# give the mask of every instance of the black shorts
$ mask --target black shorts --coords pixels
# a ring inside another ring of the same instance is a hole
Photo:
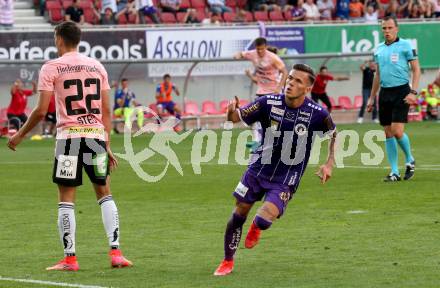
[[[56,124],[57,120],[56,122],[56,113],[54,112],[52,113],[48,112],[45,117],[45,121],[50,122],[54,124]]]
[[[381,88],[379,95],[379,118],[381,126],[388,126],[392,123],[408,123],[408,118],[409,104],[405,103],[404,99],[410,92],[410,87],[407,83],[405,85],[388,88]]]
[[[103,186],[106,185],[107,177],[109,173],[108,156],[105,142],[101,140],[89,138],[73,138],[71,139],[57,139],[56,143],[54,167],[53,172],[53,182],[57,184],[70,187],[74,187],[82,185],[82,169],[83,167],[92,183]]]

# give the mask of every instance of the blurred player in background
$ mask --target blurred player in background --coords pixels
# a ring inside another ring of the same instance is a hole
[[[284,84],[287,78],[288,73],[282,60],[275,54],[267,50],[267,42],[265,38],[261,37],[254,40],[256,50],[245,51],[237,53],[234,57],[236,59],[246,59],[251,61],[255,68],[255,78],[257,86],[256,96],[258,97],[266,95],[281,93]],[[252,125],[253,141],[247,144],[248,147],[255,151],[261,143],[261,134],[259,130],[261,130],[261,124],[258,122]]]
[[[234,255],[239,245],[243,226],[248,214],[255,202],[264,198],[264,202],[254,218],[246,237],[245,247],[249,249],[254,247],[258,243],[261,231],[269,228],[276,219],[281,217],[285,211],[290,200],[297,189],[308,162],[315,133],[331,134],[328,159],[326,163],[320,167],[317,173],[323,184],[331,177],[334,159],[336,128],[328,112],[305,96],[311,91],[315,76],[313,70],[309,66],[302,64],[296,64],[291,71],[286,82],[285,94],[277,94],[260,97],[246,107],[238,108],[239,99],[237,97],[229,104],[227,112],[227,120],[235,123],[241,121],[248,125],[260,121],[262,125],[263,140],[262,144],[257,150],[241,180],[238,184],[233,194],[236,199],[235,209],[227,225],[224,237],[224,259],[213,274],[217,276],[227,275],[232,272],[234,265]]]
[[[7,110],[7,117],[10,123],[11,128],[13,128],[17,130],[26,122],[28,118],[25,112],[27,105],[27,97],[34,95],[37,91],[37,86],[36,82],[32,82],[32,90],[23,88],[23,82],[18,78],[14,83],[10,90],[11,96],[11,101]]]
[[[391,167],[391,173],[384,178],[384,182],[393,182],[401,180],[400,173],[398,167],[398,153],[397,146],[400,146],[405,155],[406,171],[405,170],[404,180],[408,180],[413,177],[415,170],[415,160],[411,152],[411,147],[409,138],[404,131],[405,124],[408,120],[409,106],[417,104],[417,99],[420,75],[421,73],[416,51],[412,46],[410,41],[398,37],[398,24],[396,18],[392,16],[388,16],[383,19],[382,24],[382,29],[385,41],[378,46],[374,54],[374,59],[378,66],[374,79],[371,93],[368,104],[368,111],[372,112],[374,100],[379,89],[379,116],[380,124],[383,126],[386,138],[386,154]],[[411,66],[412,78],[411,87],[409,84],[410,79],[409,70]]]
[[[163,77],[163,82],[157,85],[156,90],[156,102],[158,110],[160,116],[167,112],[174,116],[180,120],[181,118],[181,111],[180,109],[173,100],[172,93],[174,92],[177,96],[181,96],[179,90],[175,84],[171,82],[171,78],[170,74],[165,74]]]
[[[124,78],[121,81],[121,88],[116,89],[114,97],[115,102],[114,105],[114,109],[113,114],[117,117],[124,117],[125,127],[131,132],[132,123],[131,119],[132,115],[136,112],[137,116],[137,124],[139,129],[143,127],[144,119],[144,114],[142,109],[135,109],[141,104],[136,101],[136,97],[133,91],[128,87],[129,85],[128,79]],[[115,127],[114,132],[119,133]]]
[[[350,78],[346,76],[334,76],[328,72],[328,70],[326,66],[321,66],[320,69],[320,73],[316,76],[316,80],[314,84],[313,88],[311,92],[312,99],[318,104],[320,99],[327,107],[327,108],[330,114],[332,110],[332,105],[326,91],[326,86],[327,88],[328,81],[340,81],[349,80]]]
[[[58,184],[59,195],[58,214],[58,226],[61,242],[64,248],[64,259],[46,270],[78,271],[79,267],[76,257],[75,240],[76,225],[74,207],[76,187],[82,185],[82,167],[93,184],[97,199],[102,211],[102,218],[110,247],[111,267],[121,267],[132,266],[131,262],[124,258],[119,248],[119,220],[118,211],[111,194],[109,183],[109,169],[114,169],[118,164],[110,149],[111,114],[110,110],[109,95],[110,88],[105,68],[96,60],[85,56],[76,51],[81,38],[81,30],[74,22],[64,22],[55,27],[55,43],[60,57],[44,64],[40,72],[38,88],[40,95],[37,106],[32,112],[26,124],[9,140],[8,147],[14,151],[24,138],[46,115],[51,97],[55,93],[57,117],[57,136],[53,176],[53,182]]]
[[[359,111],[357,123],[363,123],[363,119],[365,110],[367,106],[368,100],[371,93],[372,86],[373,84],[374,74],[376,70],[376,65],[373,60],[368,60],[359,67],[362,73],[362,105]],[[372,119],[374,122],[378,122],[377,117],[377,101],[375,101],[373,107]]]

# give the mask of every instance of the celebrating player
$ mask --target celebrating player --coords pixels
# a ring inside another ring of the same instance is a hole
[[[254,102],[243,108],[238,108],[239,102],[237,98],[229,104],[227,112],[227,119],[235,123],[241,121],[249,125],[257,121],[261,122],[263,129],[263,142],[256,152],[247,170],[238,184],[233,194],[236,199],[236,206],[231,218],[227,224],[224,239],[224,259],[213,275],[220,276],[226,275],[232,272],[234,265],[233,257],[240,242],[243,225],[250,210],[255,202],[261,200],[264,196],[264,203],[253,220],[245,240],[245,248],[252,248],[258,243],[261,231],[269,228],[276,219],[282,216],[289,202],[296,190],[307,165],[311,150],[313,137],[320,132],[331,135],[328,158],[326,163],[320,167],[317,173],[323,184],[331,177],[334,161],[336,130],[329,113],[306,96],[311,90],[315,77],[312,67],[302,64],[296,64],[290,72],[286,83],[285,94],[277,94],[260,97]]]
[[[282,60],[275,54],[267,50],[267,42],[265,38],[260,37],[255,40],[256,49],[254,50],[239,52],[233,57],[236,59],[246,59],[251,61],[255,67],[255,79],[257,83],[256,97],[277,93],[280,93],[287,78],[288,73]],[[261,142],[261,134],[259,131],[262,125],[257,122],[252,126],[253,141],[247,144],[254,152]]]
[[[406,168],[404,180],[408,180],[413,177],[415,170],[415,161],[411,152],[410,141],[406,133],[404,133],[404,126],[408,119],[409,106],[417,103],[417,90],[419,86],[420,73],[420,68],[416,52],[412,47],[411,42],[398,37],[398,24],[395,17],[390,16],[384,18],[382,22],[382,30],[384,35],[385,41],[378,46],[374,54],[375,62],[379,65],[373,81],[373,85],[367,108],[370,113],[373,109],[374,100],[380,87],[379,100],[379,120],[384,129],[386,138],[386,151],[388,160],[391,166],[391,173],[384,178],[384,182],[393,182],[401,180],[400,173],[398,167],[398,155],[397,146],[398,144],[405,154],[406,161]],[[409,87],[409,68],[408,63],[410,64],[412,73],[412,85]]]
[[[27,122],[8,142],[9,149],[15,150],[27,133],[33,129],[46,115],[52,94],[55,94],[57,119],[57,136],[55,157],[53,173],[53,182],[58,184],[59,195],[58,216],[58,227],[61,241],[64,247],[65,258],[46,270],[54,270],[77,271],[79,267],[75,254],[75,236],[76,226],[74,210],[74,204],[76,187],[82,184],[82,169],[83,167],[94,186],[98,203],[101,207],[103,224],[109,241],[111,262],[112,267],[126,267],[133,264],[123,257],[119,248],[119,220],[118,211],[111,194],[109,183],[109,170],[117,167],[117,162],[110,149],[110,141],[111,119],[109,97],[109,88],[107,73],[101,62],[78,53],[77,49],[81,36],[81,30],[74,22],[64,22],[55,27],[55,43],[60,57],[44,64],[40,72],[38,89],[40,94],[37,106],[32,112]]]

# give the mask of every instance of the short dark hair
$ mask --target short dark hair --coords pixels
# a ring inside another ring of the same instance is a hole
[[[315,75],[313,68],[305,64],[295,64],[292,68],[294,69],[292,70],[300,71],[304,72],[308,74],[308,78],[311,85],[313,85],[315,81],[316,76]]]
[[[55,27],[55,35],[63,40],[66,46],[71,48],[76,47],[79,43],[81,39],[81,31],[78,25],[75,23],[71,21],[66,21],[59,24]]]
[[[269,46],[268,45],[267,50],[275,54],[279,53],[278,52],[278,48],[274,46]]]
[[[163,77],[163,79],[170,78],[171,78],[170,74],[165,74]]]
[[[260,38],[256,38],[254,42],[255,44],[255,46],[267,45],[267,40],[263,37],[258,37]]]
[[[121,84],[123,82],[125,82],[129,80],[126,78],[122,78],[121,80]]]
[[[395,15],[387,15],[389,16],[385,16],[382,20],[382,22],[390,20],[394,20],[393,21],[396,27],[398,27],[398,23],[397,19]]]
[[[322,72],[324,70],[328,70],[327,66],[324,66],[324,65],[320,67],[319,71]]]

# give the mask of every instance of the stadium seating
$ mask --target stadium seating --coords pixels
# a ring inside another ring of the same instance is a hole
[[[186,13],[187,12],[180,12],[176,13],[177,22],[180,23],[184,23],[184,21],[183,21],[185,17]]]
[[[195,8],[197,10],[203,9],[203,11],[206,7],[205,1],[203,0],[191,0],[191,4],[192,8]]]
[[[189,0],[182,0],[181,3],[180,8],[185,9],[187,9],[191,7],[191,4]]]
[[[225,3],[225,5],[233,9],[234,11],[237,6],[237,2],[234,0],[226,0]]]
[[[272,11],[269,13],[269,17],[271,21],[276,22],[281,22],[285,21],[284,16],[283,18],[283,13],[280,11]]]
[[[284,14],[284,19],[288,21],[289,21],[293,18],[292,15],[291,11],[286,11],[282,14]]]
[[[85,8],[84,10],[83,8],[84,14],[84,18],[85,22],[92,24],[98,24],[99,22],[99,20],[95,14],[93,10],[93,8]]]
[[[221,102],[220,100],[219,107],[220,107],[219,111],[222,113],[226,113],[228,104],[229,102],[229,100],[222,100]]]
[[[255,21],[269,21],[269,19],[268,12],[264,11],[255,11],[254,13],[254,17]]]
[[[168,24],[172,24],[177,23],[177,21],[175,15],[172,13],[170,13],[164,12],[160,14],[160,17],[161,23]]]
[[[197,103],[193,101],[187,101],[185,104],[185,109],[184,116],[195,116],[200,115],[200,113],[199,108]]]
[[[73,0],[64,0],[62,1],[61,2],[62,6],[65,11],[68,7],[72,6],[73,2]],[[55,1],[57,0],[53,0]]]
[[[221,111],[217,110],[215,102],[211,101],[204,101],[202,104],[202,113],[205,114],[212,115],[216,115],[223,114]]]
[[[332,104],[332,109],[334,110],[338,110],[342,108],[341,106],[337,104],[333,97],[329,96],[330,103]],[[326,106],[325,108],[327,108]]]
[[[223,14],[223,18],[225,22],[233,22],[236,16],[236,13],[234,12],[227,12]]]
[[[362,106],[363,101],[363,97],[359,95],[358,95],[354,97],[354,108],[357,109],[361,108]]]
[[[245,16],[246,18],[246,22],[252,22],[254,21],[253,14],[251,12],[247,11],[246,12],[246,16]]]
[[[346,96],[339,96],[338,98],[338,102],[339,106],[343,109],[350,110],[348,109],[353,109],[354,107],[351,101],[350,97]]]
[[[60,3],[58,1],[54,0],[55,1],[47,1],[46,4],[46,9],[48,12],[49,17],[49,21],[53,24],[55,24],[60,22],[63,20],[62,7]]]

